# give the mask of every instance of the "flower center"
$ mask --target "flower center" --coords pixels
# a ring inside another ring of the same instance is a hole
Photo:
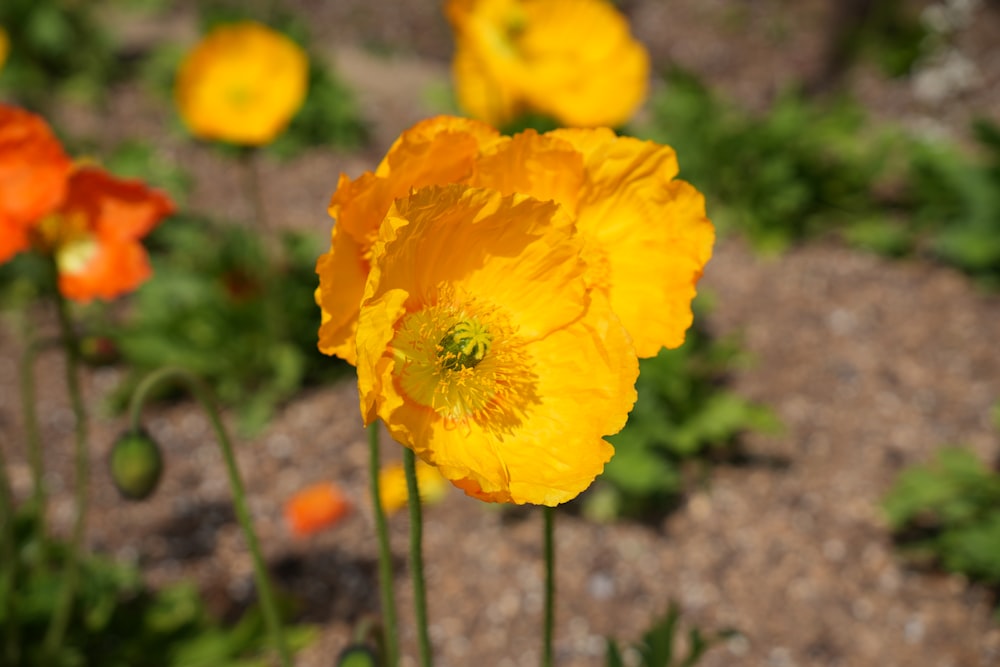
[[[462,368],[473,368],[481,362],[489,350],[492,338],[489,332],[476,318],[463,320],[449,328],[438,344],[440,349],[437,353],[443,367],[453,371]]]
[[[65,274],[75,274],[84,270],[99,250],[99,243],[89,227],[86,215],[79,212],[66,214],[54,213],[44,218],[32,230],[32,244],[39,252],[54,255],[59,271]]]
[[[400,392],[415,403],[433,410],[451,424],[464,424],[472,421],[488,429],[504,433],[519,424],[529,406],[538,400],[534,387],[536,380],[521,341],[501,312],[470,300],[458,305],[445,301],[406,315],[400,322],[392,342],[396,366],[394,373]]]

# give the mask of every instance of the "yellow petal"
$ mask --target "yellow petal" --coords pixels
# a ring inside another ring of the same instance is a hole
[[[608,130],[556,130],[551,134],[571,143],[584,154],[586,179],[577,218],[577,228],[587,244],[586,255],[594,268],[593,281],[607,288],[613,308],[632,337],[640,358],[655,356],[662,347],[674,348],[683,343],[685,331],[692,321],[690,303],[714,242],[714,229],[705,215],[704,198],[688,183],[671,180],[677,172],[676,156],[671,148],[626,137],[617,137]]]

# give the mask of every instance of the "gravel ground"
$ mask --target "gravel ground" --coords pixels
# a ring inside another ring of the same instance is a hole
[[[701,286],[717,300],[707,325],[715,334],[739,334],[754,363],[734,373],[731,384],[742,395],[772,407],[786,427],[780,435],[746,437],[747,464],[718,466],[673,512],[658,522],[596,525],[565,512],[558,519],[557,663],[566,666],[600,665],[605,634],[633,640],[672,599],[679,601],[686,621],[710,628],[735,627],[743,634],[709,653],[703,665],[722,666],[970,667],[1000,665],[1000,627],[991,619],[992,593],[959,577],[911,569],[895,552],[877,505],[900,469],[926,460],[944,443],[967,443],[985,460],[997,460],[1000,448],[987,414],[1000,394],[1000,295],[980,293],[967,279],[948,269],[916,261],[891,262],[820,241],[773,258],[758,257],[737,240],[721,241]],[[326,666],[349,639],[354,622],[377,609],[374,532],[364,497],[366,448],[353,385],[343,383],[306,392],[290,403],[258,438],[241,441],[238,454],[268,562],[283,587],[303,600],[302,620],[321,625],[320,639],[299,656],[300,667]],[[88,541],[95,549],[139,562],[153,586],[189,577],[199,584],[217,613],[234,616],[253,596],[251,563],[229,505],[224,471],[207,422],[194,406],[186,403],[154,410],[146,426],[166,448],[167,473],[154,500],[140,505],[122,504],[109,484],[103,458],[124,421],[100,414],[100,400],[120,379],[120,371],[104,368],[84,378],[92,410],[93,497]],[[451,39],[433,3],[322,2],[294,2],[307,12],[374,123],[372,147],[355,153],[313,152],[288,165],[262,164],[268,209],[278,224],[326,233],[329,225],[324,209],[339,171],[353,175],[373,165],[399,131],[430,111],[422,93],[445,80]],[[425,544],[432,638],[440,665],[516,666],[538,664],[542,591],[540,512],[483,505],[456,492],[426,512]],[[762,105],[787,81],[807,78],[820,67],[827,3],[708,1],[649,2],[626,2],[659,64],[683,63],[749,106]],[[952,38],[980,74],[944,106],[921,100],[910,83],[886,82],[867,70],[850,73],[849,84],[875,112],[961,136],[969,117],[998,113],[1000,15],[992,4]],[[203,148],[173,146],[156,131],[165,114],[156,101],[128,89],[117,92],[105,117],[67,113],[70,128],[112,144],[124,134],[155,139],[197,178],[191,206],[236,219],[248,215],[241,174]],[[51,352],[40,359],[38,378],[55,530],[69,529],[72,418],[62,385],[62,360]],[[289,537],[280,517],[281,502],[305,484],[333,479],[359,500],[357,511],[332,530],[307,540]],[[29,472],[17,445],[23,438],[17,387],[18,345],[8,326],[0,329],[0,436],[19,498],[29,493]],[[404,647],[415,656],[406,562],[406,519],[391,519]],[[33,313],[46,331],[54,326],[51,312]],[[392,52],[372,57],[371,48],[389,45]]]

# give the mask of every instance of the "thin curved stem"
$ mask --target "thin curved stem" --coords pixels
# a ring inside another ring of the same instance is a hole
[[[52,258],[51,268],[55,286],[53,292],[55,298],[62,342],[66,358],[66,381],[75,421],[74,455],[75,461],[75,499],[76,511],[69,549],[66,557],[65,574],[59,599],[45,637],[43,649],[45,655],[52,657],[64,639],[79,584],[79,574],[81,554],[84,542],[89,491],[89,477],[88,422],[79,382],[80,350],[79,341],[71,321],[68,303],[58,287],[58,270]]]
[[[399,659],[398,637],[393,580],[392,556],[385,513],[382,506],[379,477],[380,465],[380,455],[378,429],[378,422],[367,427],[369,435],[369,469],[371,497],[379,549],[379,580],[385,654],[385,663],[387,667],[397,667]]]
[[[280,658],[282,667],[292,667],[291,652],[285,639],[273,591],[264,563],[246,500],[246,495],[229,437],[222,422],[209,389],[201,380],[187,370],[168,366],[153,372],[140,383],[132,397],[130,405],[130,425],[133,433],[139,429],[143,407],[151,391],[156,385],[169,380],[181,380],[205,411],[211,422],[225,462],[237,518],[241,526],[253,560],[255,579],[266,624]]]
[[[555,560],[554,537],[555,508],[546,506],[543,510],[544,522],[544,554],[546,575],[545,584],[544,633],[543,638],[542,667],[553,667],[553,642],[555,611]]]
[[[421,667],[431,667],[433,661],[427,621],[427,609],[422,547],[422,508],[416,472],[414,452],[408,448],[404,448],[403,457],[405,477],[407,485],[410,525],[410,565],[412,577],[416,625],[419,645]]]

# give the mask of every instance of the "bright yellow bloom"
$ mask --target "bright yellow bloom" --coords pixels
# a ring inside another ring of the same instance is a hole
[[[402,464],[398,463],[381,468],[379,475],[380,497],[383,510],[388,514],[394,513],[407,505],[408,501],[408,491],[405,478],[405,472]],[[447,482],[436,468],[425,463],[418,459],[415,466],[417,481],[421,502],[425,504],[432,504],[438,502],[444,498],[449,488]]]
[[[627,121],[646,97],[650,67],[647,50],[632,37],[626,18],[607,0],[447,0],[446,12],[455,33],[456,49],[452,67],[459,104],[470,115],[500,127],[528,111],[555,117],[561,124],[574,127],[617,126]]]
[[[355,342],[358,308],[370,267],[370,258],[377,231],[393,200],[427,184],[461,183],[494,189],[503,194],[523,193],[540,200],[553,200],[574,218],[588,264],[588,282],[604,291],[631,336],[639,357],[654,357],[662,347],[679,347],[692,320],[690,303],[714,242],[714,229],[705,215],[704,199],[690,184],[674,179],[678,169],[674,151],[666,146],[616,135],[607,129],[560,130],[541,135],[531,131],[504,138],[481,122],[444,117],[425,120],[401,135],[375,173],[367,173],[353,181],[342,175],[329,211],[336,220],[330,252],[321,257],[316,267],[321,282],[316,298],[322,309],[319,349],[356,363]]]
[[[572,217],[558,203],[461,185],[423,187],[393,202],[371,250],[371,265],[357,328],[357,367],[362,413],[367,424],[381,417],[396,440],[410,449],[470,495],[488,501],[556,505],[574,497],[589,485],[614,452],[603,437],[620,430],[634,401],[638,364],[628,336],[601,290],[591,289]]]
[[[374,173],[367,172],[354,181],[342,174],[328,210],[337,222],[332,234],[331,251],[318,260],[319,286],[316,297],[322,311],[319,347],[325,354],[333,354],[355,364],[355,334],[358,310],[369,271],[371,247],[381,222],[395,198],[404,196],[414,187],[461,182],[471,176],[481,145],[495,140],[500,136],[495,130],[481,123],[459,118],[439,117],[420,122],[405,132],[393,145]]]
[[[175,87],[175,101],[182,118],[193,135],[205,139],[218,140],[244,145],[260,145],[269,143],[285,128],[304,101],[307,92],[309,63],[305,52],[291,40],[270,28],[254,22],[243,22],[217,28],[204,38],[186,57],[180,68]]]

